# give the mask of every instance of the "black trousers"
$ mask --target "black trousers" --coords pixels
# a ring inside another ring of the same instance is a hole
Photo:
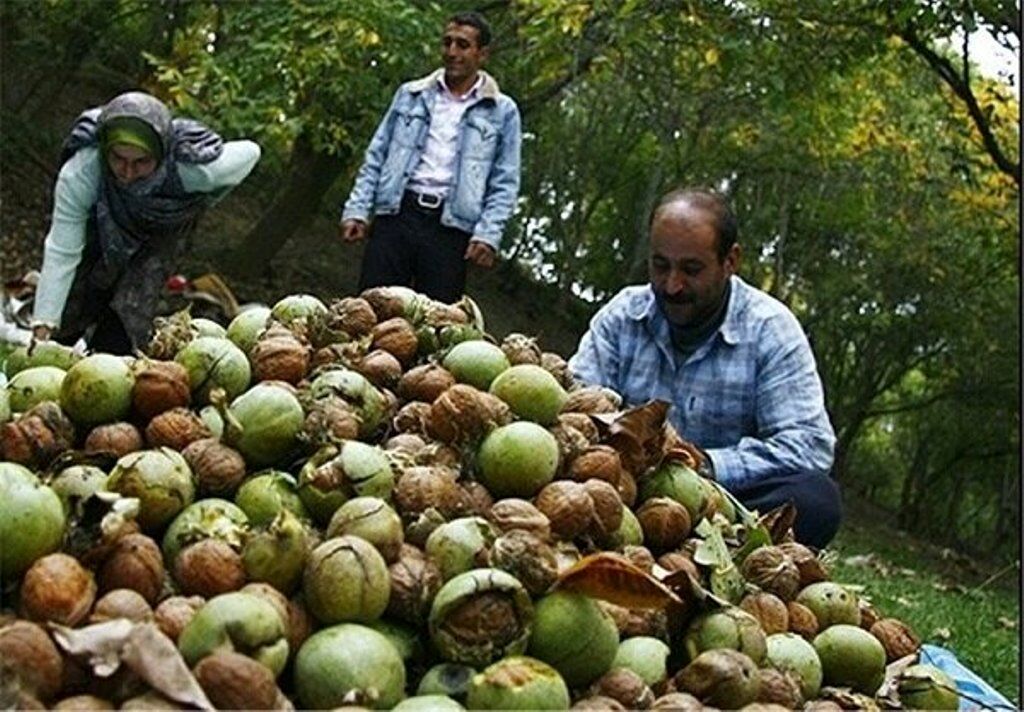
[[[418,205],[414,196],[408,192],[403,197],[399,214],[376,217],[371,227],[363,255],[359,287],[360,291],[372,287],[396,285],[410,287],[434,299],[447,303],[454,303],[463,296],[467,272],[465,253],[471,236],[464,231],[440,225],[441,207],[427,208]]]
[[[826,546],[836,535],[842,519],[841,493],[833,478],[819,475],[794,474],[774,477],[743,487],[729,487],[729,491],[749,509],[757,509],[761,515],[790,501],[797,509],[797,516],[794,526],[794,533],[798,542],[821,549]]]

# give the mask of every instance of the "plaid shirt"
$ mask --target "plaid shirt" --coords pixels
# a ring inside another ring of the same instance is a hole
[[[578,380],[611,388],[622,395],[626,406],[635,406],[658,398],[672,404],[667,417],[681,435],[709,453],[717,479],[729,488],[742,487],[767,477],[797,473],[819,473],[826,476],[832,466],[835,437],[824,406],[823,390],[809,343],[796,317],[780,302],[733,275],[727,312],[720,328],[684,362],[672,345],[668,323],[657,305],[650,285],[626,287],[597,312],[569,363]]]

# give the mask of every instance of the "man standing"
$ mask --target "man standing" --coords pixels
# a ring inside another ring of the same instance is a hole
[[[515,101],[500,92],[495,79],[480,69],[488,56],[491,32],[486,20],[475,11],[453,15],[447,22],[442,39],[443,68],[400,87],[372,139],[344,209],[339,234],[346,243],[368,238],[361,267],[360,289],[389,285],[408,285],[433,298],[451,303],[463,295],[468,261],[485,269],[493,266],[504,226],[514,209],[519,187],[520,155],[520,117]]]
[[[649,285],[626,287],[596,314],[569,363],[576,377],[584,382],[606,386],[619,392],[628,406],[658,399],[670,402],[669,419],[680,434],[703,451],[706,471],[749,507],[765,512],[790,500],[798,510],[794,531],[799,541],[821,548],[834,537],[842,517],[839,490],[830,476],[835,438],[824,405],[823,389],[809,343],[795,316],[779,301],[746,283],[736,274],[741,256],[734,215],[719,195],[697,190],[681,190],[667,194],[655,209],[650,225]]]

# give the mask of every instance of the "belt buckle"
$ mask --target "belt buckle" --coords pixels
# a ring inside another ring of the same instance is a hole
[[[439,208],[442,203],[441,195],[420,193],[416,193],[416,201],[419,206],[428,209],[434,210]]]

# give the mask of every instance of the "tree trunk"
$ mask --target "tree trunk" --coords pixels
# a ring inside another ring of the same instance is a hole
[[[267,268],[273,258],[294,233],[309,222],[319,208],[322,198],[345,167],[348,156],[335,156],[316,151],[305,134],[300,134],[295,142],[285,180],[285,185],[246,238],[235,256],[233,272],[239,276],[250,277],[257,276]],[[334,234],[323,237],[334,240]]]

